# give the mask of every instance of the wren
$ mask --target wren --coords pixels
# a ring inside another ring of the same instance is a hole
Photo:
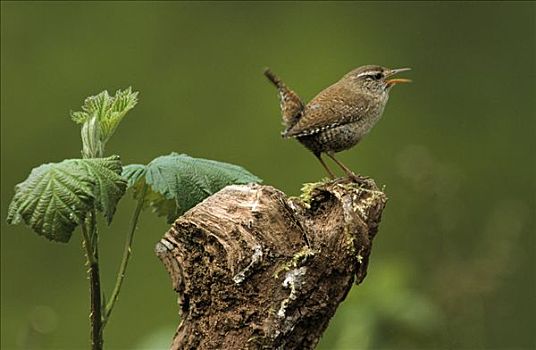
[[[355,69],[346,74],[337,82],[322,91],[307,104],[305,105],[296,93],[291,90],[268,68],[264,72],[265,76],[277,87],[279,93],[282,116],[285,129],[281,135],[286,138],[295,138],[314,154],[328,173],[331,178],[335,178],[334,174],[328,167],[321,156],[323,152],[340,166],[347,175],[355,181],[359,181],[363,179],[334,157],[335,153],[349,149],[354,146],[371,130],[381,117],[388,99],[390,89],[396,84],[410,82],[410,79],[392,78],[395,74],[410,70],[410,68],[391,69],[376,65],[366,65]]]

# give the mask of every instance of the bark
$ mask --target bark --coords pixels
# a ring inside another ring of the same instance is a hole
[[[178,292],[181,322],[173,339],[171,349],[311,349],[315,347],[339,304],[344,300],[352,285],[361,283],[366,275],[372,243],[387,199],[371,179],[358,184],[342,179],[330,182],[306,185],[301,198],[290,198],[273,187],[253,184],[227,187],[199,204],[177,220],[156,247],[156,251],[171,276],[173,288]]]

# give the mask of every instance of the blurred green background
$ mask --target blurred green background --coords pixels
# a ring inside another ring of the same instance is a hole
[[[282,139],[276,90],[262,77],[262,67],[269,66],[307,101],[351,69],[364,64],[380,64],[390,67],[414,67],[407,75],[415,83],[394,88],[382,121],[359,146],[339,156],[350,167],[384,185],[390,199],[374,247],[368,276],[363,285],[353,289],[334,317],[318,349],[531,349],[535,347],[535,148],[535,3],[514,3],[380,3],[142,2],[1,2],[1,345],[3,349],[83,349],[88,347],[88,286],[78,230],[68,245],[48,242],[23,226],[6,227],[5,218],[14,185],[26,178],[33,166],[80,156],[79,127],[69,120],[69,110],[78,110],[85,96],[131,86],[140,92],[140,103],[127,116],[106,151],[121,155],[124,164],[145,162],[172,151],[239,164],[291,195],[298,194],[302,183],[316,181],[325,176],[320,164],[299,143]],[[107,349],[166,349],[178,323],[176,296],[153,247],[168,227],[163,220],[145,211],[134,242],[134,253],[122,293],[104,336]],[[110,293],[134,203],[129,193],[121,202],[112,225],[101,229],[101,258],[104,290]]]

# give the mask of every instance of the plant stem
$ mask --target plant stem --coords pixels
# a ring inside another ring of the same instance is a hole
[[[102,308],[100,278],[98,255],[98,236],[96,224],[95,211],[93,210],[88,213],[88,216],[82,226],[84,245],[86,252],[86,256],[89,267],[88,271],[90,283],[90,321],[91,325],[90,329],[91,345],[91,350],[102,350],[103,346],[103,336],[102,329],[103,325],[101,312]]]
[[[91,296],[91,312],[90,316],[91,320],[91,341],[93,350],[101,350],[103,347],[102,326],[101,303],[100,285],[99,265],[97,264],[91,264],[89,269],[91,289],[90,298]]]
[[[135,210],[131,219],[130,230],[127,236],[125,243],[122,260],[120,266],[117,276],[115,285],[110,298],[105,308],[103,319],[103,327],[106,325],[118,297],[125,275],[131,253],[131,248],[135,231],[137,227],[138,219],[143,208],[144,200],[147,188],[147,184],[144,185],[137,203]]]

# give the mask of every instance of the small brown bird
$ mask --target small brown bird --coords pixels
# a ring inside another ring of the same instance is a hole
[[[321,157],[321,153],[325,153],[341,167],[348,176],[357,181],[362,179],[354,174],[351,170],[334,157],[335,153],[351,148],[359,142],[373,127],[381,117],[389,96],[389,91],[395,84],[411,82],[407,79],[391,78],[397,73],[410,70],[410,68],[391,69],[375,65],[366,65],[353,70],[342,77],[339,81],[322,91],[305,106],[298,95],[289,89],[270,69],[266,69],[264,73],[269,80],[276,86],[279,92],[283,122],[286,128],[282,134],[286,138],[295,138],[313,153],[319,160],[332,179],[336,176],[327,166]]]

